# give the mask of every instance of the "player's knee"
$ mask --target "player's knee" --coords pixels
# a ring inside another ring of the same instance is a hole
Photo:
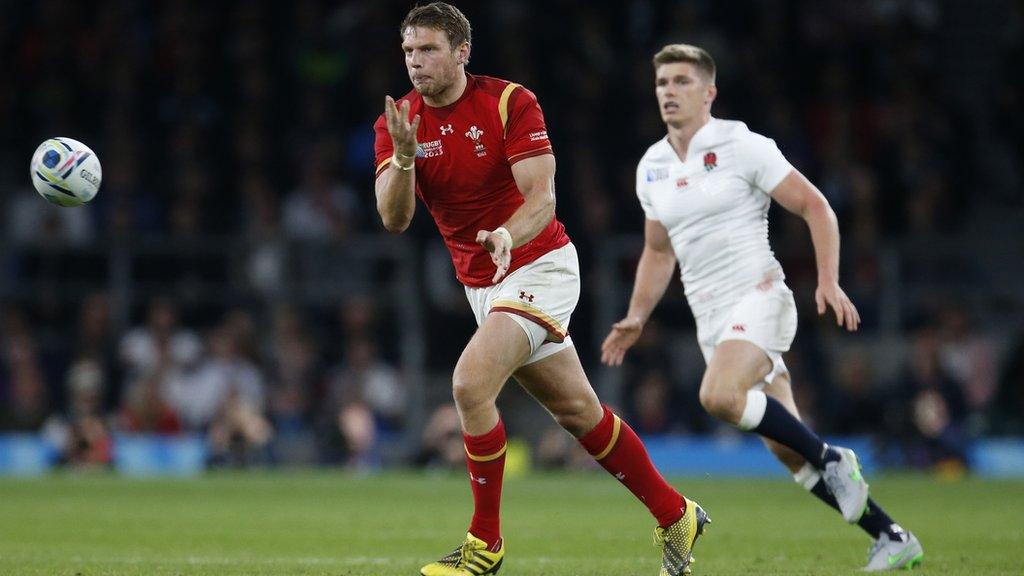
[[[469,412],[487,405],[488,403],[493,404],[494,400],[487,392],[487,387],[480,381],[463,374],[457,370],[453,375],[453,382],[452,386],[453,398],[456,404],[463,413]]]
[[[566,400],[550,408],[557,423],[575,437],[580,437],[595,427],[600,421],[603,411],[598,402],[583,398]]]
[[[705,382],[699,392],[699,399],[702,406],[708,413],[717,418],[733,424],[738,422],[742,413],[743,407],[740,397],[727,387]]]

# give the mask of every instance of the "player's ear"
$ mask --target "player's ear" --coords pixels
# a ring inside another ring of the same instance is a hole
[[[469,58],[470,58],[471,46],[468,42],[464,42],[456,48],[457,57],[456,58],[458,64],[468,64]]]
[[[705,104],[711,104],[715,99],[717,95],[717,86],[714,84],[709,84],[705,99]]]

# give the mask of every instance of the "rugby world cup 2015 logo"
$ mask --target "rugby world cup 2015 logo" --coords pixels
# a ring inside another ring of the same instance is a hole
[[[485,156],[487,153],[485,147],[479,139],[484,135],[484,132],[474,125],[465,133],[465,136],[471,139],[475,146],[475,152],[478,157]]]
[[[706,171],[710,171],[717,167],[717,155],[713,152],[709,152],[704,155],[703,161],[704,167]]]

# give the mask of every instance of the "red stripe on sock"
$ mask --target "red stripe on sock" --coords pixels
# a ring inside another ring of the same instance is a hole
[[[470,476],[474,505],[474,512],[469,530],[474,536],[486,542],[489,547],[496,545],[500,539],[500,505],[505,457],[506,436],[503,423],[500,419],[491,431],[479,436],[463,435],[467,454],[466,461]],[[489,459],[500,452],[500,456]]]
[[[668,484],[654,466],[642,442],[626,422],[620,419],[619,433],[614,445],[611,449],[598,463],[607,471],[618,479],[646,506],[662,527],[667,527],[680,519],[685,509],[685,501],[681,494]],[[613,438],[615,423],[615,415],[605,405],[603,418],[594,429],[578,439],[581,445],[594,457],[606,451]]]

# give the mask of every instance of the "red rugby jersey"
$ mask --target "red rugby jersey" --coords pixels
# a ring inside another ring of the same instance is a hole
[[[467,86],[462,96],[449,106],[435,108],[426,105],[415,89],[400,99],[410,101],[410,119],[417,114],[422,115],[417,134],[416,175],[416,193],[433,217],[450,252],[458,280],[468,287],[490,286],[496,268],[485,249],[475,242],[477,231],[494,229],[504,224],[525,201],[513,178],[511,166],[520,160],[552,152],[541,109],[534,94],[521,86],[501,79],[467,74]],[[534,239],[512,251],[509,273],[568,243],[569,239],[556,217]],[[383,113],[375,123],[376,176],[389,167],[394,148]]]

